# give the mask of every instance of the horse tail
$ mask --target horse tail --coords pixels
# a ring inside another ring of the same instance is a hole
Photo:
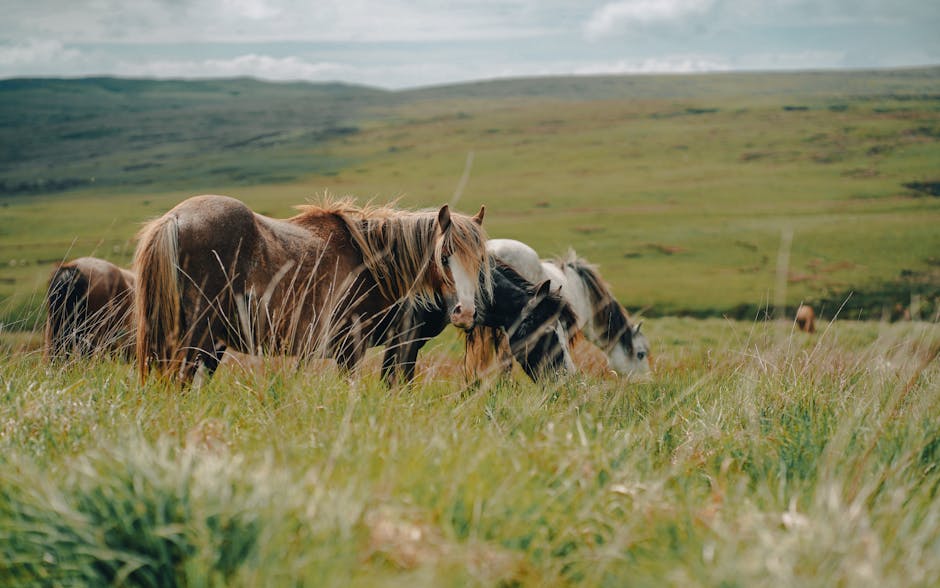
[[[68,265],[62,265],[55,270],[50,278],[46,296],[47,317],[44,334],[45,344],[45,354],[48,359],[57,359],[68,355],[79,341],[80,332],[87,317],[87,307],[88,279],[79,268]]]
[[[182,319],[181,298],[182,294],[178,272],[178,225],[175,216],[164,215],[145,226],[139,234],[139,241],[133,264],[137,274],[137,286],[135,315],[137,327],[136,346],[138,369],[141,378],[146,378],[152,363],[156,362],[158,371],[163,374],[172,373],[179,360]]]

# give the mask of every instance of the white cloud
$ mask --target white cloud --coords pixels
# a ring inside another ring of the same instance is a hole
[[[251,20],[261,20],[273,18],[281,14],[281,9],[275,6],[270,5],[266,0],[224,0],[223,5],[231,8],[237,15],[242,16]]]
[[[14,67],[46,66],[53,64],[62,64],[75,61],[81,57],[81,53],[77,50],[65,47],[61,42],[54,40],[46,40],[30,39],[22,42],[0,46],[0,68],[7,67]]]
[[[598,39],[614,34],[620,29],[632,26],[675,22],[689,17],[704,14],[713,6],[715,0],[619,0],[604,5],[592,13],[584,26],[585,33],[589,38]]]
[[[691,73],[725,71],[730,70],[732,66],[728,61],[719,57],[700,55],[675,55],[652,58],[581,64],[568,68],[576,75],[600,75],[646,73]]]
[[[136,77],[171,78],[240,77],[245,76],[274,81],[292,81],[297,80],[314,81],[337,80],[350,73],[351,68],[341,64],[326,62],[311,62],[295,56],[280,58],[255,54],[247,54],[228,59],[187,60],[171,61],[149,61],[141,63],[122,62],[116,66],[116,72],[120,75]]]
[[[158,43],[222,42],[235,43],[293,41],[447,41],[530,37],[544,32],[543,27],[532,20],[532,8],[525,2],[498,3],[473,1],[439,2],[428,0],[196,0],[95,0],[92,4],[59,0],[30,0],[13,3],[0,22],[0,38],[50,37],[73,43],[96,43],[113,42]]]

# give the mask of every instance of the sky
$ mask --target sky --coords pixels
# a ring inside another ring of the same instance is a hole
[[[166,79],[249,76],[269,80],[339,81],[393,89],[438,85],[482,79],[558,75],[846,69],[940,65],[940,0],[0,0],[0,78],[109,75]]]

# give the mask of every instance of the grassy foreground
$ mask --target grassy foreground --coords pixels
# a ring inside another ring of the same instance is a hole
[[[374,361],[351,383],[318,362],[299,370],[271,362],[262,369],[223,368],[208,384],[182,393],[151,382],[140,386],[129,365],[105,361],[51,368],[34,353],[5,349],[0,368],[0,585],[83,586],[480,585],[927,586],[940,584],[940,361],[940,326],[923,323],[893,324],[838,322],[812,337],[793,332],[788,324],[659,319],[645,325],[655,343],[655,375],[648,381],[628,383],[596,373],[541,388],[521,379],[480,390],[465,389],[460,381],[457,337],[444,337],[422,357],[423,378],[413,389],[388,391],[378,383]]]

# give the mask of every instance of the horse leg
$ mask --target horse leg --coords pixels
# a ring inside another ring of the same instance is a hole
[[[347,375],[355,370],[365,355],[366,345],[366,340],[363,335],[362,330],[362,322],[359,316],[355,316],[349,328],[335,339],[332,346],[334,349],[333,355],[340,369]]]
[[[197,317],[191,322],[191,326],[184,340],[185,344],[182,362],[179,373],[181,379],[185,382],[191,382],[199,370],[200,366],[203,366],[207,377],[213,375],[220,363],[227,346],[224,337],[225,330],[222,321],[212,315],[211,310],[207,309],[197,313]]]
[[[399,366],[401,373],[403,383],[409,384],[413,382],[415,378],[417,359],[420,349],[425,345],[425,340],[421,339],[417,339],[408,342],[402,351],[403,358],[400,362]]]

